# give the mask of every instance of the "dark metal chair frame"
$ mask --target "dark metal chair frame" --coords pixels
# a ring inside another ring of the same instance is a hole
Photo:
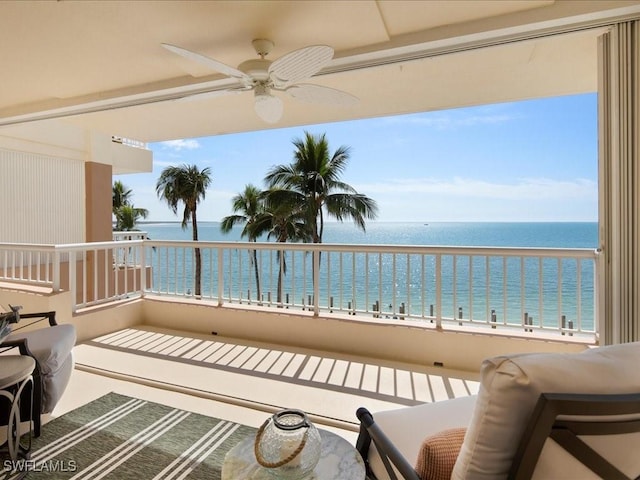
[[[39,437],[41,432],[41,417],[43,389],[42,382],[42,373],[41,366],[35,356],[30,350],[28,344],[27,339],[21,339],[17,340],[6,340],[0,343],[0,353],[14,348],[18,348],[21,355],[27,355],[34,358],[36,365],[33,374],[33,411],[34,437]],[[19,314],[20,320],[27,319],[37,319],[25,325],[23,324],[13,330],[15,332],[34,324],[47,320],[50,326],[54,326],[58,325],[55,317],[55,311]]]
[[[610,480],[636,480],[628,477],[579,438],[580,435],[610,435],[640,432],[640,393],[607,395],[575,394],[558,394],[542,393],[539,398],[530,420],[525,430],[508,475],[509,480],[527,480],[532,477],[544,444],[547,438],[551,438],[580,462],[600,477]],[[360,422],[360,432],[356,447],[366,464],[368,478],[375,480],[367,459],[371,441],[376,446],[389,477],[393,480],[398,480],[393,464],[404,480],[421,480],[413,467],[401,454],[382,430],[375,422],[370,412],[364,408],[359,408],[356,414]]]

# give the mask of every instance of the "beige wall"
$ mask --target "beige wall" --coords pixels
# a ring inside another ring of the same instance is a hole
[[[494,355],[512,353],[564,351],[580,351],[586,348],[584,344],[561,341],[539,340],[512,337],[497,333],[492,334],[445,331],[400,322],[366,321],[342,318],[325,318],[274,308],[266,312],[250,309],[197,304],[196,302],[182,303],[173,300],[146,298],[143,305],[143,316],[145,324],[167,328],[210,334],[214,332],[221,336],[290,345],[387,359],[431,366],[437,361],[446,368],[477,371],[483,359]]]
[[[57,323],[70,323],[76,326],[78,342],[82,342],[101,335],[140,324],[142,316],[142,300],[138,299],[109,304],[108,306],[95,307],[74,315],[71,308],[72,303],[71,294],[67,291],[53,294],[45,292],[46,289],[31,287],[12,286],[8,284],[0,284],[0,306],[6,307],[11,304],[24,306],[21,312],[25,313],[55,311]],[[24,321],[21,325],[27,324],[28,320]],[[35,327],[39,328],[44,324],[39,324]]]

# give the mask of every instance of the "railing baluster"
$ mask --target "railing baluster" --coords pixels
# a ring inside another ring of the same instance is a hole
[[[544,287],[543,280],[543,261],[542,257],[538,257],[538,269],[539,273],[538,286],[538,309],[539,313],[538,315],[541,329],[544,326],[544,292],[543,285]]]
[[[104,298],[107,299],[110,297],[109,288],[109,277],[110,269],[113,269],[114,275],[116,280],[115,285],[117,285],[117,280],[119,276],[118,265],[109,265],[109,261],[113,262],[113,257],[110,258],[108,250],[102,250],[103,258],[104,280]],[[124,291],[127,292],[127,278],[128,274],[126,256],[126,247],[123,248],[123,256],[124,260],[123,263],[124,285]],[[118,298],[118,287],[116,286],[114,290],[114,296]],[[99,298],[95,298],[94,300],[99,300]]]
[[[339,252],[339,265],[338,270],[339,279],[338,283],[339,293],[339,309],[340,311],[342,306],[343,278],[343,252]],[[332,298],[331,281],[331,256],[330,252],[326,252],[327,272],[327,295],[328,299]],[[333,304],[328,306],[333,307]],[[331,307],[329,311],[332,311]]]
[[[485,323],[488,324],[490,323],[490,265],[490,261],[491,257],[487,255],[485,258]]]
[[[525,303],[525,262],[524,257],[520,257],[520,301],[521,309],[520,322],[524,323],[524,317],[526,308]]]
[[[405,312],[406,318],[410,317],[411,307],[411,269],[410,256],[411,255],[407,254],[407,262],[406,269],[407,273],[406,292],[406,306]]]
[[[468,258],[469,268],[469,291],[468,295],[469,301],[469,316],[468,318],[469,322],[473,322],[473,287],[474,267],[473,262],[474,258],[471,254]]]
[[[306,305],[305,300],[305,296],[307,293],[307,267],[306,262],[307,264],[307,258],[306,253],[303,257],[302,261],[303,265],[302,292],[302,303],[303,309]]]
[[[392,297],[391,310],[392,316],[395,316],[396,311],[397,299],[397,264],[396,262],[397,256],[394,252],[392,255]]]
[[[380,313],[380,309],[379,307],[382,303],[382,272],[383,268],[382,261],[383,257],[381,252],[379,255],[378,274],[378,296],[377,300],[378,308],[378,314]]]
[[[291,278],[291,306],[295,306],[296,291],[295,289],[296,281],[296,277],[295,273],[292,273]],[[292,266],[293,272],[294,272],[298,271],[295,269],[296,259],[296,253],[301,254],[298,252],[292,252],[292,260],[291,264]]]
[[[319,282],[320,260],[320,250],[313,250],[313,291],[314,295],[313,304],[313,308],[314,316],[319,316]]]
[[[356,279],[356,254],[354,251],[352,254],[352,280],[351,297],[351,301],[354,302],[357,296]],[[365,289],[369,290],[368,289],[367,280],[369,276],[365,273]],[[365,272],[368,270],[365,265]],[[354,309],[353,313],[355,314],[355,305]],[[349,315],[353,312],[349,311]]]
[[[436,320],[436,329],[442,329],[442,264],[442,254],[437,253],[436,256]]]
[[[575,259],[576,263],[576,273],[577,277],[576,282],[576,305],[577,325],[578,331],[582,332],[582,263],[579,259]]]
[[[76,250],[71,250],[68,255],[69,267],[69,288],[71,295],[71,306],[72,312],[76,312],[78,303],[77,298],[77,280],[76,259]],[[60,256],[57,251],[57,257],[56,261],[58,272],[58,278],[60,267],[59,263],[60,261]],[[59,288],[59,282],[58,285]]]
[[[364,304],[366,309],[370,303],[370,299],[369,294],[370,290],[369,269],[369,265],[370,261],[369,256],[369,252],[365,252],[365,302]],[[352,300],[354,303],[353,310],[354,308],[354,315],[357,308],[357,303],[356,296],[355,293]],[[355,277],[354,279],[354,293],[355,291]]]
[[[557,306],[558,314],[561,314],[563,307],[563,285],[562,287],[563,281],[563,274],[562,259],[558,257],[557,261],[558,269],[558,298]]]
[[[55,294],[60,291],[60,253],[57,251],[55,251],[53,261],[53,268],[52,289]],[[73,290],[72,293],[76,293]],[[75,305],[75,298],[74,303]],[[48,267],[48,262],[47,265]]]
[[[458,304],[457,297],[457,283],[458,279],[457,272],[457,263],[458,255],[453,255],[453,270],[452,274],[453,278],[453,298],[451,318],[454,319],[456,318],[456,313]]]
[[[507,316],[508,296],[509,292],[508,291],[508,280],[507,282],[508,274],[508,266],[507,257],[503,257],[503,318],[501,323],[506,326],[508,314]]]
[[[82,304],[85,305],[87,304],[87,257],[88,251],[83,251],[80,256],[81,258],[82,285],[83,286],[82,295],[82,300],[83,298]],[[70,266],[70,268],[76,268],[75,264]]]
[[[425,257],[427,255],[423,254],[420,256],[421,270],[421,284],[422,288],[420,289],[421,307],[421,319],[425,319],[426,294],[427,290],[426,283]]]

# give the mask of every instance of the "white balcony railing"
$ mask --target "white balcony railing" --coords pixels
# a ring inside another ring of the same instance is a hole
[[[114,241],[137,240],[143,240],[147,239],[147,233],[143,231],[114,231],[112,235]]]
[[[597,302],[598,254],[588,249],[499,248],[220,242],[153,241],[140,239],[69,245],[30,245],[0,244],[0,280],[47,285],[54,290],[69,289],[74,300],[74,310],[96,304],[148,294],[195,298],[195,246],[199,248],[202,261],[200,298],[222,306],[228,303],[310,311],[315,315],[349,315],[364,319],[414,321],[438,328],[481,327],[487,329],[517,330],[525,333],[554,332],[564,335],[596,335],[598,329]]]

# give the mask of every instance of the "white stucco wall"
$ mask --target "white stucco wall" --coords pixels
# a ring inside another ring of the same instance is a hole
[[[2,221],[0,221],[0,242],[60,244],[84,241],[84,163],[73,159],[21,151],[7,150],[0,147],[0,207]]]
[[[51,244],[78,243],[86,241],[86,226],[87,218],[86,199],[85,162],[94,162],[111,166],[121,172],[151,171],[152,161],[152,152],[143,148],[137,148],[113,142],[111,136],[96,132],[89,132],[78,127],[59,121],[47,121],[0,128],[0,243],[28,243]]]

